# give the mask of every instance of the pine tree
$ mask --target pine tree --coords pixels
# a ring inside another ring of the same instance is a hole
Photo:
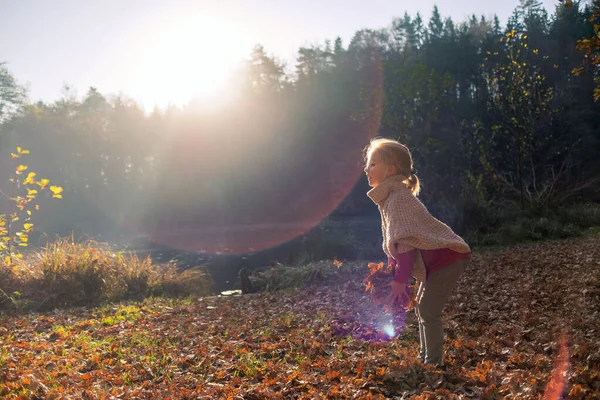
[[[506,27],[506,32],[510,32],[512,31],[521,32],[524,30],[524,26],[522,22],[523,17],[523,13],[521,9],[517,7],[517,8],[514,9],[512,14],[509,18]]]
[[[444,25],[441,18],[437,5],[433,9],[432,15],[428,24],[429,32],[431,39],[440,39],[444,32]]]

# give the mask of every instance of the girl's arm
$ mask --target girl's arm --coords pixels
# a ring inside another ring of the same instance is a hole
[[[395,303],[399,304],[406,309],[410,303],[410,294],[407,283],[410,277],[411,271],[412,270],[411,266],[414,261],[415,253],[416,249],[411,251],[397,254],[394,255],[394,258],[388,258],[388,261],[394,265],[394,276],[390,284],[392,291],[388,303],[393,304]]]
[[[407,252],[400,253],[393,256],[396,262],[394,276],[394,280],[400,283],[407,283],[410,278],[416,250],[412,250]]]

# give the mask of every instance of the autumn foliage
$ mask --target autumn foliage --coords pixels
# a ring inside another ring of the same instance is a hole
[[[600,0],[591,0],[591,15],[589,18],[589,23],[592,24],[593,30],[593,34],[588,37],[577,40],[577,49],[585,54],[584,65],[573,69],[572,73],[577,76],[581,74],[586,69],[592,71],[596,84],[593,95],[595,101],[600,101],[600,77],[597,72],[597,67],[600,63]],[[572,0],[564,1],[565,7],[573,7],[573,2]]]
[[[23,258],[20,248],[28,247],[29,235],[33,230],[32,214],[39,210],[40,206],[36,201],[40,192],[49,189],[52,194],[52,198],[62,199],[63,188],[55,185],[50,185],[50,180],[46,178],[38,179],[36,172],[28,171],[29,167],[19,161],[22,157],[30,154],[29,150],[17,147],[15,153],[11,153],[11,159],[17,162],[14,166],[14,176],[9,179],[11,189],[7,194],[0,189],[0,199],[5,200],[4,204],[8,204],[7,209],[0,209],[0,250],[1,262],[9,266],[17,259]],[[27,175],[23,178],[25,171]]]
[[[404,306],[391,301],[391,289],[390,284],[394,276],[394,268],[392,264],[385,265],[382,261],[381,263],[368,263],[369,273],[364,280],[365,284],[365,291],[368,292],[372,300],[377,304],[382,306],[387,311],[401,313],[414,309],[417,286],[409,286],[410,296],[411,294],[410,302],[405,310]]]
[[[409,313],[406,328],[399,330],[397,318],[372,301],[363,284],[365,269],[325,286],[236,297],[198,297],[180,301],[159,299],[45,313],[1,317],[0,322],[0,397],[30,399],[86,398],[91,399],[125,398],[132,399],[172,398],[177,399],[388,399],[401,398],[426,399],[538,399],[546,398],[593,399],[600,395],[600,356],[597,333],[600,329],[600,277],[599,273],[600,241],[599,237],[515,246],[502,251],[474,252],[472,262],[458,284],[443,316],[446,330],[445,370],[438,369],[418,363],[418,332],[413,313]],[[353,263],[345,261],[339,271]]]

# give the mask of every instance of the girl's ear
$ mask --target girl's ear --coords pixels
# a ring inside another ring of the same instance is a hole
[[[387,166],[387,170],[388,176],[394,175],[398,173],[398,170],[396,166],[392,164]]]

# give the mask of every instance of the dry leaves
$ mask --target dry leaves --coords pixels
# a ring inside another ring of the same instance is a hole
[[[368,263],[369,272],[367,276],[364,280],[365,284],[365,291],[368,292],[375,304],[383,306],[384,310],[388,312],[402,314],[415,308],[418,286],[416,285],[408,285],[408,291],[410,298],[407,305],[400,304],[399,302],[392,302],[391,296],[392,292],[391,283],[394,277],[394,268],[392,264],[385,265],[381,261],[379,264],[373,263]]]
[[[287,399],[482,398],[540,398],[565,394],[567,398],[600,398],[600,355],[598,339],[600,326],[600,239],[582,239],[520,246],[493,253],[476,254],[445,311],[447,369],[439,370],[417,363],[418,335],[414,315],[387,315],[364,291],[363,275],[356,275],[335,286],[235,297],[216,297],[182,301],[153,300],[141,303],[129,303],[91,310],[81,309],[0,319],[0,398],[126,398],[130,399],[175,398]]]

